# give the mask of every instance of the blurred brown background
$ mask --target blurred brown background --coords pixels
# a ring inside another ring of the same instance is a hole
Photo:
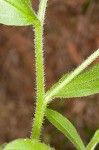
[[[0,143],[8,142],[14,139],[19,138],[29,137],[31,129],[32,123],[32,119],[34,111],[35,95],[35,61],[33,41],[34,37],[31,26],[27,27],[9,27],[0,25]],[[99,0],[93,0],[89,2],[86,0],[49,0],[47,10],[45,22],[44,39],[44,50],[45,64],[46,90],[52,86],[63,74],[77,67],[82,61],[99,47]],[[89,142],[95,131],[99,126],[99,95],[98,94],[91,96],[82,98],[68,99],[55,100],[49,107],[59,111],[70,120],[74,125],[80,134],[85,144]],[[59,150],[75,150],[74,146],[55,128],[45,119],[44,127],[43,129],[42,136],[42,140]],[[36,11],[38,7],[38,1],[36,0],[32,2],[34,7]],[[99,62],[98,58],[94,63]]]

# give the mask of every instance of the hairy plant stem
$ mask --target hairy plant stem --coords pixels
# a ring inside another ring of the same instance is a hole
[[[37,97],[36,106],[35,117],[32,129],[31,138],[37,140],[39,140],[40,135],[43,122],[43,120],[46,108],[47,103],[45,103],[44,99],[45,95],[44,84],[44,74],[43,57],[43,28],[45,12],[46,10],[47,0],[41,0],[40,2],[38,14],[38,17],[40,21],[40,25],[39,23],[36,27],[35,25],[35,47],[36,63],[36,75],[37,79],[36,77],[37,91]]]
[[[35,27],[35,47],[36,63],[36,75],[37,91],[37,97],[36,108],[35,117],[33,125],[31,138],[34,139],[38,140],[40,135],[42,125],[44,114],[46,107],[44,100],[45,91],[44,90],[44,75],[43,60],[43,27],[40,25],[39,25]]]

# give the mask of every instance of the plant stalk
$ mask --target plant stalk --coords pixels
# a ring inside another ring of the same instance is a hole
[[[45,91],[44,88],[44,74],[43,59],[43,27],[40,25],[39,25],[35,27],[35,48],[36,64],[36,76],[37,92],[37,97],[36,108],[35,117],[32,130],[31,138],[37,140],[39,139],[42,125],[44,116],[44,114],[46,107],[44,100]]]
[[[44,100],[45,95],[44,82],[44,68],[43,63],[44,65],[43,58],[43,32],[44,18],[46,9],[47,1],[48,0],[41,0],[40,2],[38,14],[38,17],[40,21],[40,24],[36,26],[35,27],[35,48],[36,64],[36,76],[37,92],[37,97],[36,106],[35,117],[32,129],[31,138],[37,140],[39,140],[40,135],[43,122],[44,114],[45,114],[46,106],[47,105]]]
[[[41,0],[40,2],[38,14],[38,17],[41,22],[41,23],[43,27],[45,14],[47,3],[48,0]]]
[[[36,26],[35,27],[35,48],[36,64],[36,76],[37,92],[37,97],[36,106],[35,117],[32,129],[31,138],[37,140],[39,140],[40,135],[43,122],[44,114],[45,114],[46,106],[47,105],[44,100],[45,95],[44,82],[44,68],[43,63],[44,65],[43,60],[43,32],[44,18],[46,9],[47,1],[48,0],[41,0],[40,2],[38,14],[38,17],[40,21],[40,24]]]

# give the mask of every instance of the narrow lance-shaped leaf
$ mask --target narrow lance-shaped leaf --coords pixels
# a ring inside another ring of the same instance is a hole
[[[21,26],[34,24],[35,26],[39,21],[36,15],[32,9],[31,1],[29,0],[0,0],[0,23],[3,24],[8,25],[12,25]]]
[[[6,145],[4,149],[2,150],[54,150],[54,149],[46,145],[35,140],[27,139],[20,139],[16,140]]]
[[[80,137],[75,128],[68,119],[67,119],[57,112],[53,110],[49,109],[47,109],[46,114],[47,119],[59,130],[73,143],[78,150],[85,150],[85,147]]]
[[[52,95],[52,98],[66,98],[79,97],[86,96],[94,94],[99,93],[99,64],[94,65],[91,69],[89,69],[86,71],[85,71],[77,76],[70,82],[61,88],[60,88],[60,90]],[[47,95],[53,91],[53,89],[57,89],[60,86],[61,87],[62,81],[63,83],[66,78],[68,79],[68,78],[70,74],[67,74],[65,75],[53,86],[52,87],[46,94]]]
[[[97,144],[99,144],[99,128],[95,133],[95,134],[92,139],[89,143],[86,148],[86,150],[94,150]]]

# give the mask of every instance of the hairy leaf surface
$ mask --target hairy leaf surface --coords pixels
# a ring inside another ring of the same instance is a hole
[[[2,150],[54,150],[54,149],[46,145],[35,140],[27,139],[20,139],[16,140],[6,145],[4,149]]]
[[[34,24],[34,25],[38,23],[38,19],[36,15],[32,9],[31,3],[30,0],[0,0],[0,23],[3,24],[8,25],[12,25],[21,26]]]
[[[78,150],[85,150],[85,147],[80,137],[75,128],[68,119],[67,119],[57,112],[53,110],[49,109],[47,109],[46,114],[47,119],[59,130],[73,143]]]
[[[99,64],[97,64],[92,67],[92,68],[87,70],[80,74],[76,77],[70,82],[64,86],[61,86],[63,81],[67,79],[68,79],[69,75],[70,74],[66,75],[68,74],[65,75],[53,86],[52,87],[46,94],[46,95],[50,95],[48,94],[52,93],[52,98],[66,98],[79,97],[86,96],[94,94],[99,93]],[[60,86],[60,91],[59,89],[57,93],[57,90]],[[52,92],[54,91],[56,90],[56,92]]]

